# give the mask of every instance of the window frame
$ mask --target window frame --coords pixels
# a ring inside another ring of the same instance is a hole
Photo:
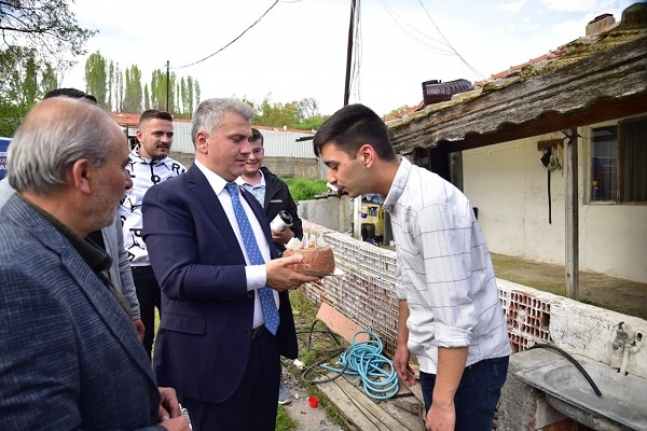
[[[586,176],[586,191],[585,196],[587,201],[586,203],[590,205],[647,205],[647,201],[641,201],[625,200],[623,196],[623,166],[622,159],[624,147],[622,133],[622,125],[627,123],[647,121],[647,115],[642,114],[640,115],[596,124],[587,126],[584,141],[586,148],[587,159]],[[616,200],[593,200],[591,187],[593,178],[593,169],[592,165],[593,149],[593,130],[603,128],[615,125],[617,129],[617,151],[616,158],[617,162],[616,177]],[[645,168],[647,169],[647,162]]]

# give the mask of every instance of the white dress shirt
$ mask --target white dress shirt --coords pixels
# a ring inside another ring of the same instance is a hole
[[[251,265],[237,221],[234,211],[231,196],[225,188],[228,182],[196,160],[194,164],[199,168],[206,178],[220,202],[234,231],[240,247],[243,252],[247,265],[245,269],[246,273],[247,285],[248,290],[253,290],[255,295],[253,329],[263,325],[265,322],[257,289],[261,288],[266,286],[267,278],[265,265]],[[248,218],[261,253],[265,262],[271,261],[270,247],[268,243],[259,221],[246,200],[242,195],[240,200]],[[279,299],[278,292],[273,290],[274,297],[278,310],[279,304]],[[241,194],[244,189],[241,187]]]

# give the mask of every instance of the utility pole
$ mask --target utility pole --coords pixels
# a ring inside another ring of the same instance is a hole
[[[168,60],[167,59],[166,66],[166,111],[169,112],[169,97],[170,79],[170,75],[169,71],[170,67],[170,61]]]
[[[344,102],[344,106],[348,105],[350,93],[350,83],[351,67],[353,56],[354,34],[354,27],[356,10],[357,0],[351,0],[351,7],[349,29],[348,38],[347,55],[346,74],[345,81]]]

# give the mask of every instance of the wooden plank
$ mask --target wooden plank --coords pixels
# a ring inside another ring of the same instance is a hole
[[[366,417],[364,412],[335,382],[343,377],[332,382],[317,385],[317,388],[322,391],[341,412],[348,421],[362,431],[389,431],[385,428],[379,428],[380,423],[373,418]]]
[[[362,413],[366,417],[372,422],[376,422],[380,424],[379,430],[383,431],[398,431],[402,430],[401,424],[388,416],[385,411],[378,406],[375,402],[368,398],[362,390],[349,381],[347,377],[343,375],[343,377],[334,381],[337,385],[348,397],[354,401],[356,406]]]
[[[385,411],[387,415],[396,420],[401,424],[403,430],[420,431],[424,431],[425,427],[424,424],[418,415],[401,409],[394,404],[392,400],[381,404],[381,406]],[[410,397],[397,399],[400,403],[411,403],[415,404],[418,403],[417,399],[412,396]],[[424,402],[422,405],[424,410]]]
[[[565,266],[566,288],[566,296],[575,300],[579,300],[579,256],[578,252],[579,248],[579,228],[578,167],[578,136],[577,129],[571,129],[568,133],[569,137],[567,145],[565,147],[565,161],[564,165],[565,173],[565,222],[566,262]]]
[[[373,418],[381,422],[385,429],[391,431],[403,431],[407,430],[416,431],[421,431],[421,424],[417,416],[396,407],[388,401],[376,402],[367,396],[361,387],[356,386],[351,379],[345,376],[335,381],[340,388],[351,398],[357,403],[359,408],[363,410],[365,415]],[[416,398],[412,396],[408,397],[412,402],[417,403]],[[405,402],[406,398],[399,398],[399,401]]]
[[[348,318],[334,308],[326,302],[322,302],[317,314],[317,318],[325,323],[331,331],[342,336],[347,342],[351,343],[353,339],[354,334],[359,331],[363,331],[366,330],[352,320]],[[367,334],[360,334],[355,339],[356,342],[369,340],[370,336]]]

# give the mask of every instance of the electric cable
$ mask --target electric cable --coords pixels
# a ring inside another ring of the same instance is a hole
[[[552,350],[559,353],[563,356],[576,367],[585,378],[592,388],[597,396],[600,397],[603,395],[595,383],[590,376],[579,362],[564,350],[554,345],[548,344],[536,344],[527,349],[542,348]]]
[[[451,49],[468,68],[474,73],[483,78],[485,78],[485,76],[479,72],[466,61],[451,44],[447,39],[433,20],[431,16],[422,2],[422,0],[418,0],[419,4],[420,4],[427,15],[429,19],[443,39],[444,39],[447,44]]]
[[[409,27],[414,31],[418,33],[423,37],[430,40],[432,42],[449,47],[447,43],[435,39],[425,34],[408,23],[394,10],[389,6],[385,0],[380,0],[385,9],[393,20],[407,36],[424,47],[426,49],[434,54],[443,55],[455,55],[454,51],[446,50],[430,44],[414,35],[406,28],[402,25],[404,24]],[[401,20],[403,24],[400,23]]]
[[[231,41],[216,51],[209,55],[201,59],[185,65],[178,67],[171,68],[177,70],[189,67],[203,62],[209,59],[222,51],[230,46],[239,39],[246,33],[260,22],[279,2],[281,0],[275,0],[275,2],[255,21],[247,28],[235,38]],[[293,1],[285,3],[295,3]]]

